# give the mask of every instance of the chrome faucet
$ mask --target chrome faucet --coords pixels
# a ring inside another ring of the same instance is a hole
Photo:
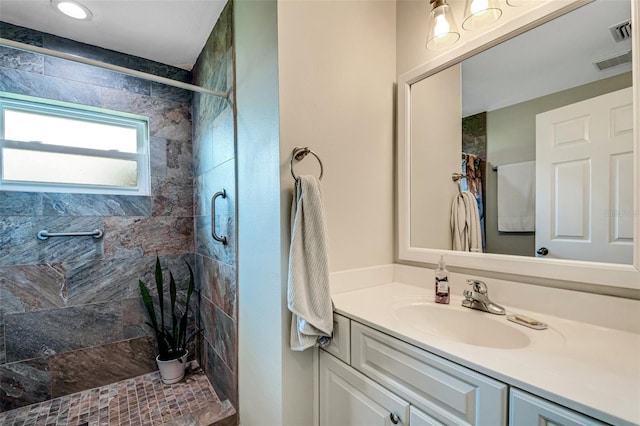
[[[465,298],[462,302],[462,306],[487,312],[498,315],[505,315],[506,312],[505,308],[489,300],[488,295],[488,289],[486,284],[482,281],[472,279],[468,279],[467,284],[472,286],[472,290],[464,290],[463,294]]]

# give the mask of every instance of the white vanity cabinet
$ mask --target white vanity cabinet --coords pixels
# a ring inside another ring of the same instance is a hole
[[[559,405],[517,389],[512,388],[510,392],[510,403],[509,426],[544,426],[548,425],[557,426],[604,426],[605,424]]]
[[[508,389],[506,385],[353,321],[350,321],[350,366],[322,350],[320,354],[320,426],[387,425],[394,424],[424,426],[457,425],[486,425],[497,426],[506,425]],[[346,324],[343,320],[341,327],[343,336]],[[342,354],[345,350],[344,343],[340,343]],[[328,353],[336,353],[330,348]]]
[[[320,351],[319,410],[320,426],[368,426],[385,425],[436,426],[467,425],[490,426],[602,426],[606,424],[595,419],[516,388],[460,365],[345,317],[335,314],[334,319],[337,332],[330,347]]]

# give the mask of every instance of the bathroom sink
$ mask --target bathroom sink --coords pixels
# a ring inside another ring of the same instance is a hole
[[[416,330],[450,340],[476,346],[505,349],[517,349],[529,346],[531,342],[527,334],[508,322],[505,316],[499,316],[475,310],[454,306],[452,300],[452,305],[437,305],[431,302],[403,304],[395,306],[395,315],[401,321]]]

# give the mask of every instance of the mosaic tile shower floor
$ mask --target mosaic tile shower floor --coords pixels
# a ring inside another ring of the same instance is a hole
[[[0,426],[104,426],[125,426],[166,425],[173,426],[212,425],[234,414],[235,410],[228,401],[221,402],[209,382],[205,374],[195,365],[183,381],[172,385],[163,385],[158,372],[151,373],[115,383],[5,412],[0,414]]]

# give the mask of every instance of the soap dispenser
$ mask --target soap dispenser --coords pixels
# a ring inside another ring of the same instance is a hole
[[[445,266],[444,259],[442,255],[437,268],[435,271],[435,302],[442,304],[450,304],[450,299],[449,273]]]

